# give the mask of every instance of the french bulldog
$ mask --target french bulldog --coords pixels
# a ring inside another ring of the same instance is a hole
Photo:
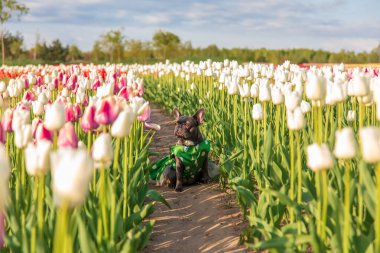
[[[176,124],[174,131],[174,135],[178,138],[176,145],[181,145],[187,147],[195,146],[203,141],[203,137],[199,128],[199,126],[203,123],[204,119],[205,111],[203,108],[198,110],[193,116],[182,116],[179,110],[177,108],[173,110],[173,115],[175,116]],[[203,164],[198,165],[200,168],[198,177],[192,178],[188,178],[184,177],[184,166],[180,158],[174,155],[175,163],[175,169],[169,166],[165,169],[161,177],[161,185],[166,185],[170,187],[175,187],[175,191],[179,192],[183,191],[183,186],[191,184],[198,182],[206,183],[210,181],[210,177],[208,173],[208,159],[207,154]]]

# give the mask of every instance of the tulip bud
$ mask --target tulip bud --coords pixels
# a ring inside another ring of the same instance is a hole
[[[113,155],[112,142],[111,136],[107,133],[103,133],[99,135],[99,136],[95,141],[93,145],[92,156],[95,162],[95,168],[105,169],[106,168],[110,166],[113,159]]]
[[[240,96],[243,98],[249,97],[250,96],[250,92],[249,87],[247,83],[244,83],[243,86],[238,85]]]
[[[306,95],[309,99],[314,100],[324,100],[326,95],[326,81],[324,77],[313,73],[309,72],[307,77],[306,90]]]
[[[273,104],[278,105],[283,103],[284,101],[284,97],[281,91],[278,87],[273,87],[271,92],[272,98],[272,100]]]
[[[351,81],[352,83],[352,94],[357,97],[366,96],[368,95],[370,91],[369,84],[369,78],[364,74],[355,74]]]
[[[18,128],[15,129],[14,134],[15,132],[14,139],[16,147],[21,149],[26,147],[28,143],[32,141],[32,126],[29,124],[25,125],[23,125]]]
[[[125,110],[120,113],[118,117],[113,124],[111,128],[111,134],[112,136],[121,138],[129,135],[131,127],[136,117],[132,109],[129,106],[125,108]]]
[[[95,116],[94,118],[97,123],[101,125],[105,125],[112,124],[116,119],[118,115],[119,111],[119,107],[114,97],[108,97],[108,98],[101,100],[99,107],[96,109]]]
[[[351,159],[355,158],[357,151],[357,145],[352,128],[348,127],[342,129],[335,132],[336,140],[335,139],[334,155],[339,159]]]
[[[52,131],[59,130],[65,123],[65,109],[63,105],[59,103],[54,103],[46,108],[45,117],[45,126],[48,130]]]
[[[32,104],[33,114],[39,116],[43,115],[44,113],[44,106],[41,102],[37,101],[33,101]]]
[[[150,123],[146,122],[144,123],[145,127],[147,127],[149,129],[154,129],[152,130],[159,131],[161,129],[160,125],[154,123]]]
[[[25,157],[26,169],[29,175],[34,176],[42,175],[46,173],[50,165],[50,158],[49,154],[51,149],[51,142],[46,140],[42,140],[36,143],[38,144],[36,145],[29,143],[25,150]]]
[[[267,81],[263,81],[265,82],[262,82],[259,88],[259,101],[264,102],[272,101],[271,100],[271,93],[268,83],[267,85]]]
[[[302,100],[300,105],[301,109],[304,114],[311,111],[311,107],[310,103],[306,102],[307,101]]]
[[[259,88],[257,84],[253,84],[250,89],[250,96],[253,98],[255,98],[259,96]]]
[[[290,92],[290,93],[286,95],[285,99],[285,103],[287,110],[288,110],[292,111],[296,109],[295,108],[299,107],[302,100],[301,96],[297,93],[299,92]]]
[[[78,138],[75,132],[75,130],[73,124],[70,122],[68,122],[60,129],[58,138],[57,143],[58,146],[61,147],[66,147],[77,148],[78,146]]]
[[[258,103],[253,106],[252,114],[252,118],[255,120],[262,120],[264,116],[263,114],[263,110],[261,105],[262,104]]]
[[[293,110],[295,111],[287,111],[287,123],[289,130],[295,130],[295,131],[304,129],[306,125],[306,123],[304,117],[304,116],[300,107],[298,107]]]
[[[350,109],[347,113],[347,121],[352,121],[350,122],[355,121],[356,118],[355,111],[351,110]]]
[[[13,113],[12,128],[14,131],[24,125],[29,123],[30,121],[30,112],[27,110],[19,109],[15,109]]]
[[[86,132],[91,131],[99,127],[99,125],[95,120],[95,113],[96,109],[94,105],[90,104],[91,105],[87,106],[85,110],[81,121],[81,125],[82,129]]]
[[[50,155],[50,159],[52,168],[52,187],[56,204],[59,205],[64,201],[69,203],[72,208],[83,203],[87,194],[89,182],[93,171],[93,162],[85,149],[61,148],[54,152]]]
[[[368,163],[376,163],[380,162],[380,132],[379,128],[373,127],[360,128],[359,133],[361,141],[360,143],[361,147],[361,151],[363,160]]]
[[[325,170],[333,167],[334,163],[333,158],[327,144],[318,144],[314,143],[314,144],[308,146],[307,149],[308,158],[307,165],[315,172],[322,170]]]

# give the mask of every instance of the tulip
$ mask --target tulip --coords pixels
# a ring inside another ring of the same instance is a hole
[[[96,109],[94,105],[90,104],[85,110],[82,118],[81,125],[82,128],[85,132],[94,130],[95,129],[99,127],[99,125],[95,120],[95,115]]]
[[[380,132],[379,128],[373,127],[360,128],[359,133],[361,141],[360,143],[361,147],[361,151],[363,160],[368,163],[376,163],[380,162]]]
[[[351,110],[350,109],[347,113],[347,121],[352,121],[350,122],[355,121],[356,117],[355,111]]]
[[[119,107],[114,97],[109,97],[102,100],[99,106],[96,110],[94,119],[97,123],[101,125],[105,125],[112,124],[116,119],[118,115],[119,111]]]
[[[5,240],[4,242],[5,234],[5,218],[2,212],[0,210],[0,249],[4,246]]]
[[[309,99],[314,100],[324,100],[326,95],[326,79],[322,76],[309,72],[307,77],[306,88],[306,95]]]
[[[65,118],[66,122],[73,122],[77,121],[76,112],[74,105],[71,103],[67,103],[65,106]]]
[[[12,129],[15,131],[22,126],[29,123],[30,121],[30,112],[26,110],[19,109],[15,109],[13,113],[12,125]]]
[[[250,89],[250,96],[253,98],[255,98],[259,96],[259,88],[257,84],[253,84]]]
[[[304,114],[311,111],[311,107],[310,103],[306,102],[307,101],[302,100],[300,106],[301,109]]]
[[[8,156],[6,153],[6,149],[4,144],[0,143],[0,214],[4,212],[9,196],[8,197],[9,191],[9,184],[10,168],[10,164]]]
[[[278,105],[283,103],[284,101],[284,97],[281,91],[278,87],[273,87],[271,92],[272,98],[272,100],[273,104]]]
[[[37,142],[43,140],[53,141],[53,132],[49,131],[45,126],[43,122],[37,124],[34,136]]]
[[[291,92],[285,96],[285,103],[287,110],[293,111],[294,110],[299,107],[302,100],[301,96],[297,93],[299,92]]]
[[[2,123],[4,131],[9,132],[13,131],[12,130],[13,111],[11,108],[7,108],[4,113],[2,120]]]
[[[335,132],[336,140],[335,139],[334,155],[339,159],[354,159],[357,153],[357,145],[352,128],[348,127],[342,129]]]
[[[118,94],[118,97],[122,97],[123,98],[127,101],[129,100],[129,93],[127,87],[122,87]]]
[[[72,208],[83,203],[88,191],[88,186],[93,170],[93,161],[89,156],[85,149],[60,148],[55,152],[51,153],[50,159],[52,170],[52,187],[56,204],[59,205],[63,202],[68,203]]]
[[[351,79],[352,84],[351,89],[352,87],[352,95],[359,97],[366,96],[369,94],[370,90],[369,83],[369,79],[367,75],[363,74],[357,74]]]
[[[58,137],[57,144],[60,147],[66,147],[77,148],[78,146],[78,138],[75,132],[75,129],[72,123],[70,122],[68,122],[60,129]]]
[[[39,116],[43,115],[44,113],[44,106],[41,102],[37,101],[33,101],[32,104],[33,114]]]
[[[16,147],[21,149],[26,147],[28,143],[32,141],[32,125],[28,124],[24,125],[23,125],[18,128],[15,129],[14,134],[15,132],[14,139]]]
[[[41,92],[38,96],[38,101],[44,105],[47,104],[48,100],[48,98],[46,94],[46,92]]]
[[[128,106],[120,113],[118,117],[113,124],[111,128],[111,135],[115,137],[119,137],[119,138],[128,136],[130,132],[131,127],[134,121],[136,116],[132,109]]]
[[[249,87],[247,83],[244,83],[243,86],[238,85],[240,95],[242,98],[246,98],[250,96],[250,91]]]
[[[300,107],[296,107],[293,111],[288,110],[287,113],[287,123],[289,130],[300,130],[305,128],[306,124],[303,113]]]
[[[307,149],[308,160],[307,161],[307,165],[315,172],[322,170],[325,170],[333,167],[334,163],[333,158],[327,144],[319,144],[315,143],[313,144],[308,146]]]
[[[98,168],[103,169],[109,167],[112,161],[113,157],[112,141],[111,136],[107,133],[101,133],[95,141],[93,145],[92,156],[95,162],[95,168]]]
[[[50,158],[49,154],[51,149],[51,142],[46,140],[42,140],[36,143],[38,144],[36,145],[29,143],[25,150],[25,155],[26,171],[27,171],[29,175],[34,176],[44,175],[47,171],[50,166]]]
[[[158,124],[145,122],[144,124],[146,128],[147,127],[149,129],[154,129],[152,130],[159,131],[161,128],[160,124],[159,126]]]
[[[0,143],[5,143],[6,139],[6,133],[3,128],[2,124],[0,124]]]
[[[271,92],[268,84],[266,83],[268,82],[266,78],[265,80],[261,82],[261,84],[259,88],[259,101],[264,102],[272,101],[271,100]]]
[[[52,131],[59,130],[65,123],[65,109],[63,105],[59,103],[54,103],[46,108],[45,117],[45,126],[48,130]]]
[[[258,103],[253,106],[252,114],[252,118],[255,120],[262,120],[264,116],[263,114],[263,110],[261,105],[262,104]]]
[[[142,114],[141,113],[138,117],[138,120],[141,122],[145,122],[150,120],[151,110],[150,106],[148,104],[146,108],[145,106],[145,109]]]
[[[237,94],[238,90],[238,85],[236,80],[234,78],[232,81],[228,83],[227,88],[228,88],[228,92],[230,95],[234,95]]]

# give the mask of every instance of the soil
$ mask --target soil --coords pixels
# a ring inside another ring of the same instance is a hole
[[[171,205],[171,209],[161,204],[157,204],[155,213],[149,218],[156,221],[154,229],[150,241],[147,246],[143,251],[144,253],[153,252],[163,252],[167,253],[176,252],[186,253],[201,252],[248,252],[244,246],[239,244],[240,234],[245,225],[242,221],[241,213],[234,200],[234,195],[231,193],[221,192],[217,183],[211,183],[185,187],[183,192],[178,193],[171,189],[164,187],[158,187],[153,184],[150,187],[161,193]],[[161,130],[156,133],[151,147],[152,151],[161,153],[150,158],[154,161],[168,154],[169,147],[175,144],[176,140],[173,134],[174,126],[174,120],[156,105],[152,105],[151,121],[161,125]]]

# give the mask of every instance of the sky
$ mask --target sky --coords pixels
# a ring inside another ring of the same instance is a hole
[[[159,30],[169,31],[178,35],[182,42],[191,41],[194,47],[205,47],[211,44],[227,48],[239,47],[244,48],[260,48],[279,49],[300,48],[323,49],[337,52],[342,49],[358,52],[369,51],[380,44],[380,0],[241,0],[99,0],[17,0],[30,8],[29,13],[18,20],[15,16],[5,25],[5,29],[12,32],[20,32],[23,36],[27,48],[33,47],[38,34],[41,40],[48,43],[57,38],[64,44],[75,44],[83,50],[88,51],[92,48],[94,41],[107,32],[111,30],[121,29],[126,38],[147,41],[151,40],[154,33]]]

